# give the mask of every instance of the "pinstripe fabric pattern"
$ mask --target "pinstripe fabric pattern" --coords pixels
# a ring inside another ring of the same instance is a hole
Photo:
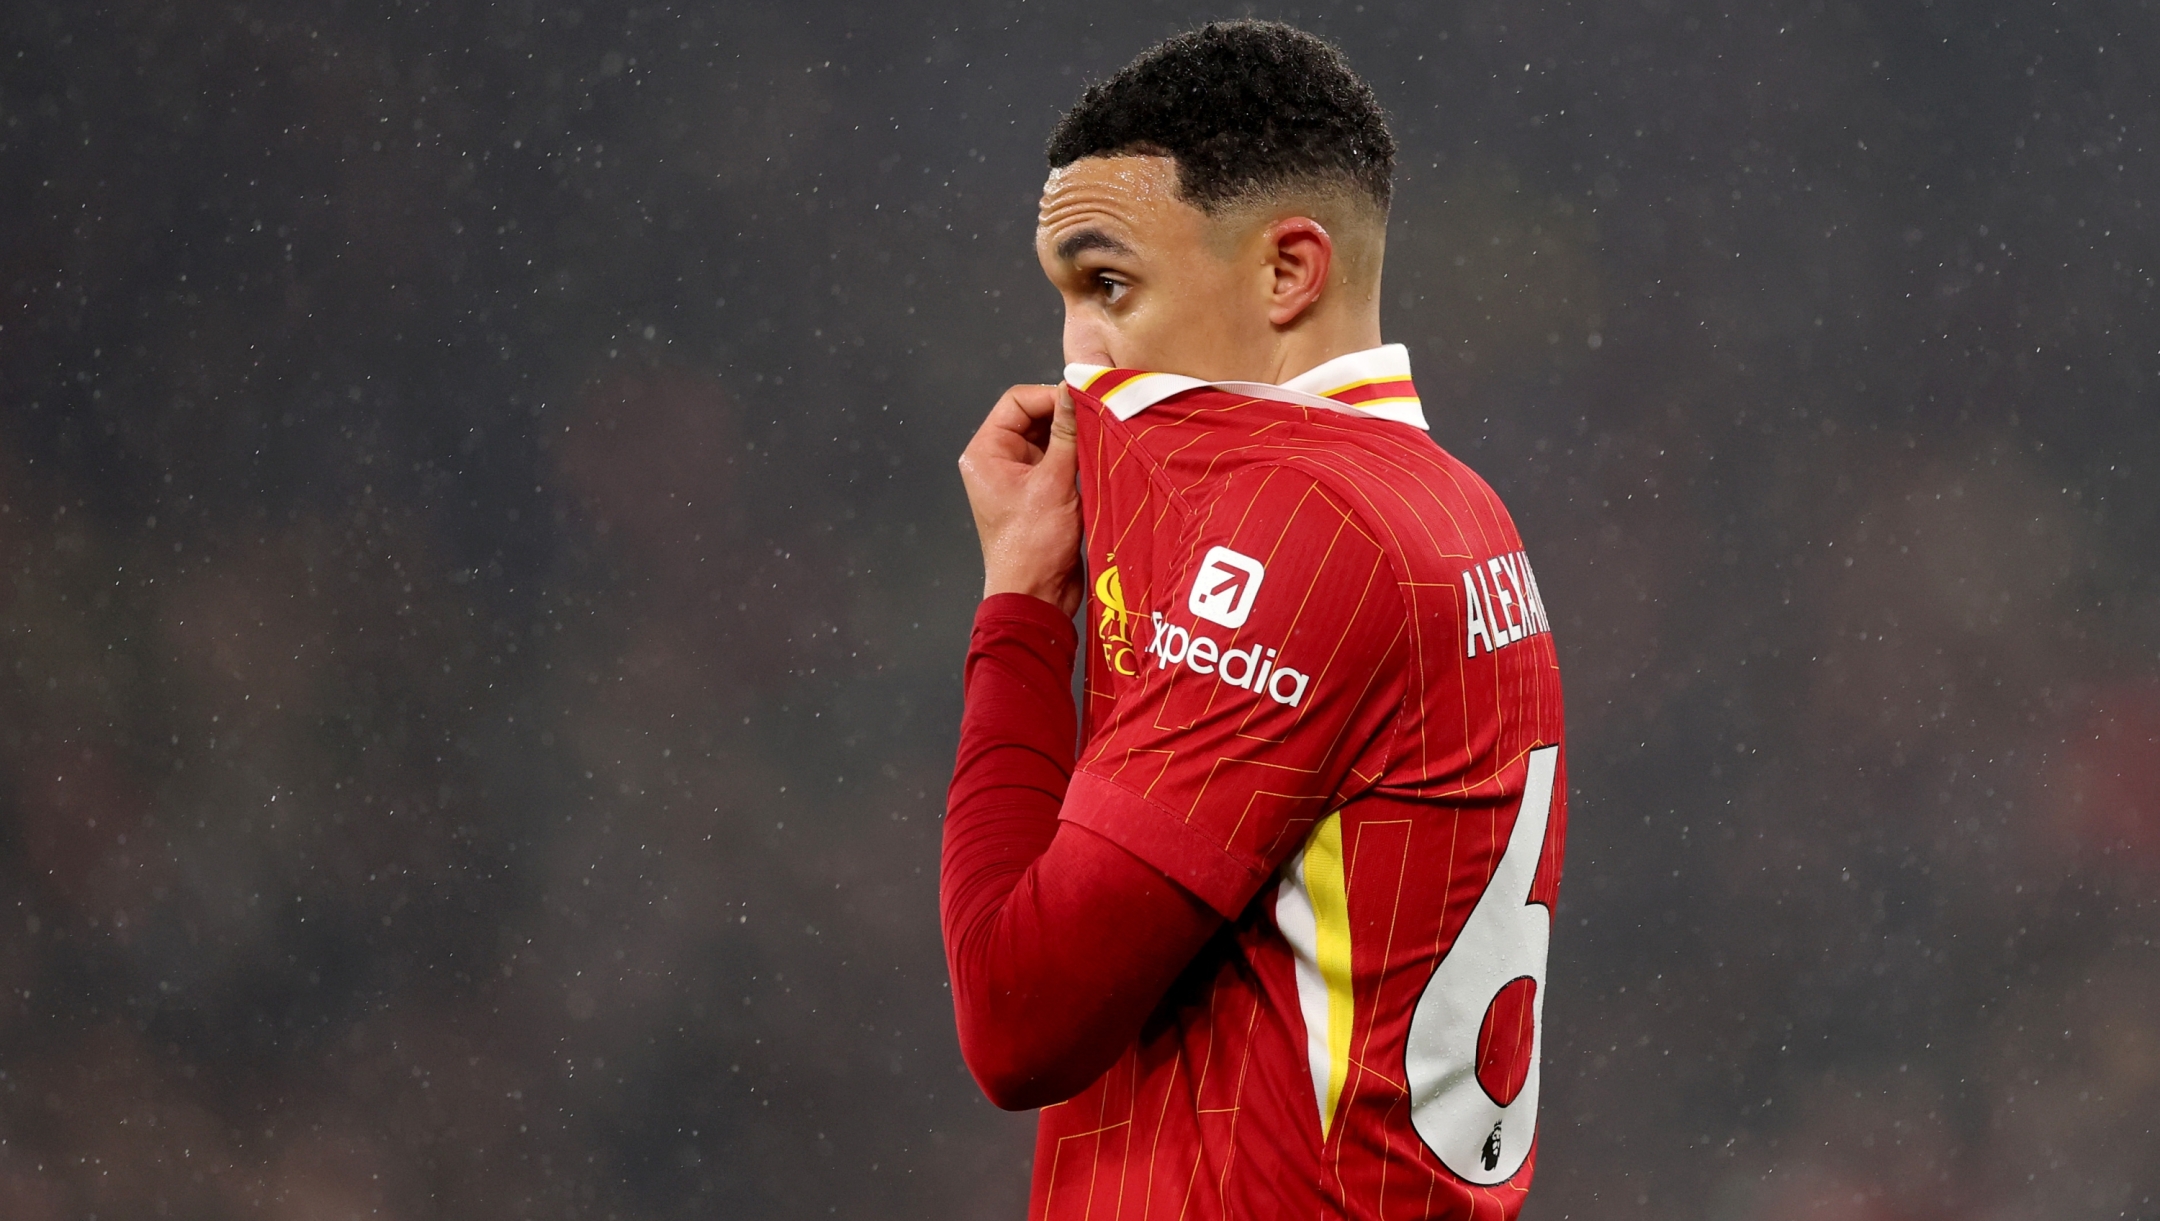
[[[1422,990],[1495,872],[1522,793],[1529,750],[1561,741],[1561,699],[1554,651],[1513,523],[1488,486],[1418,430],[1398,422],[1198,385],[1119,418],[1094,397],[1076,392],[1093,632],[1083,709],[1083,751],[1065,814],[1109,836],[1190,889],[1231,921],[1174,988],[1133,1049],[1092,1088],[1041,1115],[1031,1215],[1060,1221],[1251,1217],[1512,1218],[1536,1161],[1497,1187],[1476,1187],[1449,1173],[1413,1130],[1403,1054],[1408,1023]],[[1340,812],[1330,831],[1329,916],[1349,929],[1349,1000],[1301,1006],[1296,957],[1274,910],[1318,821]],[[1518,1003],[1479,1045],[1478,1079],[1490,1093],[1520,1082],[1528,1048]],[[1550,905],[1557,890],[1565,822],[1565,760],[1530,899]],[[1343,401],[1416,398],[1405,376],[1342,386]],[[1243,598],[1242,580],[1252,580],[1249,617],[1229,628],[1196,613]],[[1204,564],[1220,548],[1264,567],[1264,579]],[[1304,1013],[1343,1017],[1314,1056]],[[1473,607],[1487,623],[1482,644],[1467,628]]]

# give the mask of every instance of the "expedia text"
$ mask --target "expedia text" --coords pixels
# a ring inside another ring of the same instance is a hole
[[[1256,643],[1245,649],[1225,649],[1210,637],[1198,635],[1185,627],[1166,623],[1161,612],[1153,612],[1154,633],[1146,653],[1157,657],[1159,669],[1182,664],[1197,675],[1213,675],[1224,684],[1266,695],[1277,703],[1297,708],[1309,684],[1309,676],[1291,667],[1276,665],[1277,649]]]

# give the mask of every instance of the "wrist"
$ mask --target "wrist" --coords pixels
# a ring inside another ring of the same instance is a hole
[[[1080,587],[1076,557],[1069,557],[1066,563],[1054,571],[1047,571],[1042,565],[985,564],[984,599],[1009,594],[1023,595],[1043,601],[1054,607],[1077,607],[1075,596]]]
[[[1057,601],[1029,594],[1008,591],[987,593],[977,609],[977,618],[1006,617],[1024,618],[1044,622],[1069,623],[1072,617],[1061,610]]]
[[[1023,582],[1001,581],[986,578],[983,595],[985,600],[1007,596],[1021,596],[1039,600],[1054,607],[1059,605],[1066,590],[1067,581],[1027,583]]]
[[[975,611],[973,632],[979,642],[984,632],[1001,633],[1018,629],[1031,636],[1040,632],[1041,638],[1053,643],[1068,666],[1078,645],[1078,630],[1071,615],[1053,602],[1027,594],[1007,592],[987,595]]]

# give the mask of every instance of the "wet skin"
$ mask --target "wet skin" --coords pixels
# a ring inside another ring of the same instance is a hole
[[[1209,215],[1180,196],[1175,162],[1163,156],[1086,157],[1050,174],[1040,205],[1036,249],[1045,273],[1065,301],[1063,346],[1066,362],[1173,372],[1206,380],[1281,383],[1334,357],[1379,345],[1378,267],[1385,222],[1339,222],[1355,250],[1339,258],[1336,239],[1318,218],[1247,208]],[[985,597],[1011,591],[1039,597],[1073,614],[1085,590],[1079,555],[1080,519],[1071,405],[1063,387],[1023,385],[1006,391],[964,452],[959,464],[984,550]]]
[[[1064,353],[1066,361],[1178,373],[1210,380],[1281,381],[1303,370],[1288,367],[1335,338],[1297,333],[1332,329],[1319,302],[1329,289],[1336,243],[1320,221],[1306,216],[1266,218],[1246,210],[1211,216],[1180,196],[1176,163],[1165,156],[1088,157],[1050,173],[1040,204],[1036,248],[1044,273],[1065,300]]]

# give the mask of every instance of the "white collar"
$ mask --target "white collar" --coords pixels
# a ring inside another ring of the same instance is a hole
[[[1404,344],[1390,344],[1334,358],[1280,385],[1232,381],[1212,383],[1182,375],[1126,370],[1083,364],[1067,365],[1063,380],[1099,398],[1117,419],[1125,421],[1148,407],[1187,390],[1210,385],[1239,394],[1389,420],[1429,429],[1410,377],[1409,358]]]

